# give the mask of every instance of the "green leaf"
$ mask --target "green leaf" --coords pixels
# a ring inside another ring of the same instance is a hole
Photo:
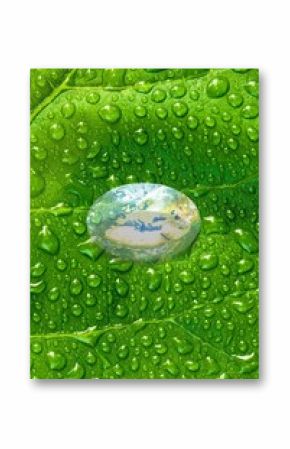
[[[258,378],[258,70],[186,69],[119,69],[41,70],[33,69],[31,75],[31,377],[40,378]],[[91,243],[86,226],[87,212],[95,199],[111,188],[126,182],[160,182],[185,193],[197,203],[202,219],[202,231],[187,254],[175,260],[157,264],[128,263],[111,257]]]

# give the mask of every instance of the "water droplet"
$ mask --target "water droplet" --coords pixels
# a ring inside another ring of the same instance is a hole
[[[30,177],[31,183],[31,197],[36,197],[42,193],[44,191],[45,187],[45,181],[43,177],[39,174],[37,174],[32,168],[31,170],[31,179]]]
[[[242,110],[242,116],[247,119],[252,119],[257,117],[258,115],[258,107],[255,105],[246,105]]]
[[[119,121],[121,117],[121,111],[119,107],[116,105],[108,104],[104,106],[99,110],[99,114],[102,119],[103,120],[108,123],[113,124]]]
[[[259,132],[256,128],[252,127],[249,127],[247,130],[247,134],[250,141],[254,142],[258,141],[259,137]]]
[[[47,227],[49,226],[43,226],[41,230],[38,235],[38,248],[51,255],[55,255],[58,252],[59,248],[59,240],[57,236]]]
[[[76,278],[72,280],[70,286],[70,293],[75,296],[80,294],[81,293],[83,289],[82,284],[79,279]]]
[[[192,343],[187,340],[178,338],[179,337],[174,337],[174,340],[176,344],[177,350],[179,354],[184,355],[190,353],[193,349],[193,347]]]
[[[259,85],[258,81],[254,80],[249,80],[245,86],[245,89],[247,93],[254,97],[258,97],[259,95]]]
[[[162,274],[156,271],[152,268],[150,268],[147,270],[148,280],[147,285],[150,291],[155,291],[160,287],[162,280]]]
[[[173,98],[182,98],[186,93],[186,89],[184,85],[182,84],[176,84],[171,88],[170,93]]]
[[[228,96],[228,102],[233,108],[237,108],[241,106],[243,103],[243,96],[238,93],[233,93]]]
[[[185,363],[186,368],[191,372],[194,372],[199,370],[200,366],[198,362],[190,360],[187,360]]]
[[[83,378],[85,374],[85,370],[83,366],[77,362],[76,362],[72,368],[72,369],[67,372],[66,377],[66,378],[73,379],[79,379]]]
[[[214,268],[218,265],[218,257],[214,254],[210,254],[206,253],[208,254],[202,254],[199,259],[199,265],[201,269],[206,270],[210,270]]]
[[[32,148],[32,153],[36,160],[37,159],[38,161],[42,161],[46,159],[47,157],[47,151],[44,147],[34,146]]]
[[[167,359],[162,365],[163,368],[172,376],[177,376],[179,373],[179,369],[175,363],[171,359]]]
[[[223,96],[228,92],[230,85],[229,87],[229,82],[227,78],[221,76],[213,79],[208,83],[207,88],[207,95],[211,98],[218,98]]]
[[[153,85],[145,81],[140,81],[136,83],[134,87],[135,90],[140,93],[149,93],[152,89]]]
[[[193,130],[197,128],[198,124],[198,120],[197,119],[195,116],[190,115],[187,120],[187,124],[188,128]]]
[[[62,370],[66,365],[66,359],[62,354],[52,351],[51,351],[47,353],[47,359],[49,367],[52,370]]]
[[[239,274],[243,274],[248,272],[251,271],[254,265],[253,261],[251,259],[247,259],[243,258],[238,263],[238,272]]]
[[[172,256],[185,250],[194,240],[200,229],[200,218],[196,206],[183,194],[171,188],[159,184],[141,183],[139,184],[128,184],[111,190],[97,200],[90,210],[87,219],[87,226],[93,240],[101,245],[112,254],[124,260],[156,260]]]
[[[161,107],[161,106],[157,108],[156,107],[155,113],[158,118],[162,120],[163,120],[167,117],[168,113],[167,109],[165,107]]]
[[[82,243],[78,244],[79,252],[93,261],[96,261],[100,256],[103,252],[103,249],[98,246],[89,239],[89,240],[86,241]]]
[[[69,118],[73,116],[75,112],[75,105],[71,102],[65,102],[62,106],[61,111],[64,118]]]
[[[46,286],[45,282],[43,280],[39,280],[41,281],[35,282],[30,284],[30,292],[33,294],[39,294],[41,293],[45,290]]]
[[[186,103],[179,101],[181,102],[176,102],[172,105],[172,109],[174,113],[177,117],[184,117],[188,112],[188,108],[186,104]]]
[[[42,352],[42,347],[41,343],[38,342],[34,342],[33,344],[32,342],[31,349],[33,353],[38,354]]]
[[[72,314],[76,317],[79,317],[83,312],[83,310],[80,304],[73,304],[73,305],[71,309]]]
[[[193,273],[189,271],[185,270],[184,269],[179,275],[180,280],[185,284],[190,284],[194,282],[195,277]]]
[[[48,295],[48,299],[51,301],[57,301],[60,295],[60,292],[58,287],[54,287],[49,291]]]
[[[142,128],[138,128],[134,133],[134,136],[133,136],[136,143],[141,146],[147,143],[148,139],[148,135],[146,131]]]
[[[102,281],[102,278],[97,274],[92,274],[88,276],[87,279],[88,286],[92,288],[98,288]]]
[[[257,253],[258,251],[258,242],[256,238],[250,231],[246,231],[241,229],[236,229],[235,232],[237,240],[240,246],[246,251],[251,254],[253,253]]]
[[[36,277],[40,277],[45,271],[45,267],[43,263],[42,262],[38,262],[33,266],[31,268],[31,276]]]
[[[123,318],[127,316],[128,314],[128,309],[126,305],[124,304],[118,304],[116,307],[115,312],[116,316],[120,317],[118,318]]]
[[[141,105],[137,106],[136,107],[134,110],[135,115],[140,118],[142,118],[146,116],[147,112],[146,108],[143,106],[139,106]]]
[[[181,140],[183,138],[184,134],[184,133],[181,127],[177,126],[178,127],[173,127],[172,129],[172,133],[174,137],[178,140]]]
[[[119,295],[119,296],[124,297],[128,294],[129,288],[127,282],[120,278],[117,278],[115,282],[115,286],[116,290]]]
[[[133,264],[133,262],[131,261],[125,261],[120,259],[114,258],[109,261],[109,267],[113,270],[119,272],[127,272],[132,268]]]
[[[60,124],[59,123],[55,123],[51,125],[50,130],[50,134],[53,140],[59,141],[64,138],[65,132],[64,127]]]
[[[204,122],[206,126],[210,128],[214,127],[216,123],[215,119],[211,116],[210,117],[209,115],[205,117]]]
[[[162,102],[165,100],[166,96],[166,92],[164,90],[159,88],[155,88],[152,93],[151,95],[151,99],[155,102],[157,103]]]
[[[86,101],[90,104],[94,104],[98,103],[98,102],[100,99],[100,95],[96,92],[90,92],[86,97]]]

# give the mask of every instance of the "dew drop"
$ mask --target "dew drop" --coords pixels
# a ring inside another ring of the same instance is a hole
[[[38,244],[37,246],[43,251],[51,255],[55,255],[58,252],[59,248],[59,240],[57,236],[47,227],[49,226],[43,226],[41,230],[38,235]]]
[[[207,95],[211,98],[218,98],[223,96],[228,92],[230,85],[229,87],[229,82],[227,78],[223,77],[216,77],[209,82],[207,86]]]
[[[112,124],[116,123],[120,120],[121,116],[121,111],[119,107],[116,105],[108,104],[104,106],[99,110],[99,114],[102,120],[108,123]]]
[[[65,132],[64,128],[61,124],[57,123],[55,123],[51,125],[50,130],[50,134],[53,140],[59,141],[62,140],[65,134]]]

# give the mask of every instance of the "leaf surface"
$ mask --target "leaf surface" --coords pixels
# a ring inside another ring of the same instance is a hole
[[[33,69],[31,75],[31,376],[37,378],[258,378],[258,74],[257,70],[159,69],[127,69],[53,70]],[[165,184],[185,193],[197,204],[202,218],[202,230],[197,240],[187,254],[175,260],[157,264],[141,264],[118,261],[90,243],[86,227],[87,212],[95,199],[109,189],[122,184],[147,181]]]

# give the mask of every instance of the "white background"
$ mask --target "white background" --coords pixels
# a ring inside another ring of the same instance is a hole
[[[0,329],[0,393],[1,421],[0,444],[2,448],[26,447],[30,449],[95,447],[100,448],[224,448],[289,447],[289,385],[290,363],[289,340],[290,303],[289,286],[290,250],[289,246],[290,112],[289,14],[286,1],[222,0],[130,1],[88,0],[6,1],[0,7],[1,60],[0,121],[1,240]],[[40,382],[29,380],[29,301],[28,292],[29,248],[28,236],[29,226],[28,197],[29,67],[75,67],[159,67],[259,67],[261,71],[262,92],[261,109],[261,212],[262,218],[261,247],[261,351],[262,366],[260,381],[166,381],[122,381],[108,382],[100,381]]]

